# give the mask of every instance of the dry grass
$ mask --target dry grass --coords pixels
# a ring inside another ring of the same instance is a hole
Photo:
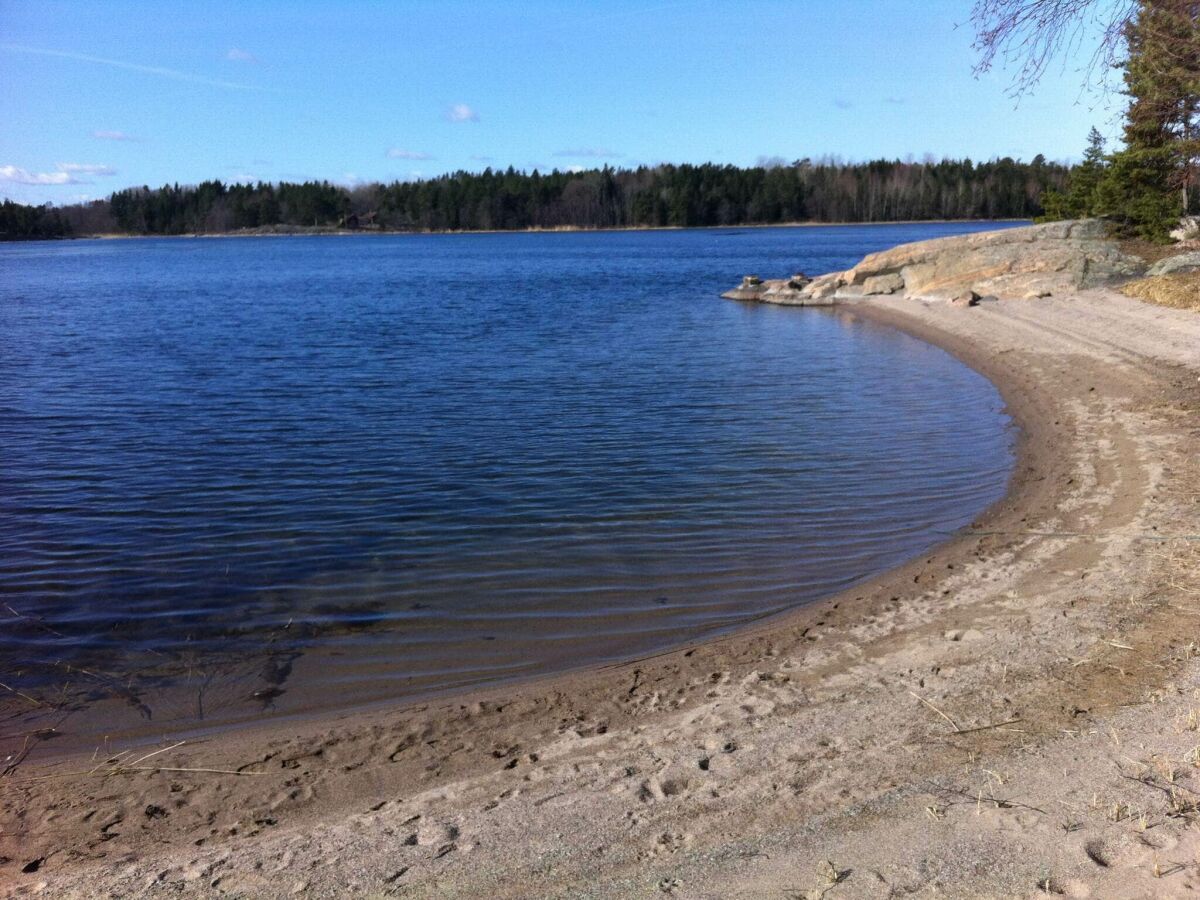
[[[1119,241],[1119,246],[1122,252],[1140,258],[1148,264],[1152,264],[1166,258],[1190,249],[1193,242],[1179,243],[1154,243],[1140,239],[1125,239]]]
[[[1200,310],[1200,272],[1192,272],[1148,277],[1131,282],[1121,287],[1120,291],[1128,296],[1159,305],[1179,309]]]
[[[177,749],[188,742],[182,740],[134,758],[132,750],[125,750],[106,756],[88,770],[56,772],[31,777],[25,781],[36,782],[58,778],[84,776],[105,778],[115,776],[127,776],[142,773],[178,773],[211,774],[237,776],[260,776],[270,774],[260,770],[251,770],[244,766],[237,769],[162,765],[157,763],[145,763],[151,758]],[[101,748],[97,747],[92,759],[98,756]]]

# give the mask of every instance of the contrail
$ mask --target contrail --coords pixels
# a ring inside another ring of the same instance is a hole
[[[252,91],[265,91],[270,89],[248,84],[207,78],[168,68],[149,66],[78,53],[4,43],[0,45],[0,50],[87,62],[157,76],[174,80],[233,90]]]

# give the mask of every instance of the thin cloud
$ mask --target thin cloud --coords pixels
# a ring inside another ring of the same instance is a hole
[[[854,104],[849,100],[842,98],[838,98],[834,100],[834,104],[838,109],[847,110],[852,108]]]
[[[236,47],[231,47],[226,54],[226,59],[231,61],[253,63],[258,63],[258,59],[253,53]]]
[[[472,107],[464,103],[460,103],[452,106],[446,113],[446,117],[449,121],[457,123],[475,122],[479,122],[479,115]]]
[[[605,148],[576,148],[556,151],[552,154],[557,157],[580,158],[618,158],[623,155]]]
[[[390,159],[417,160],[416,161],[430,160],[434,158],[430,154],[422,152],[408,150],[400,148],[391,148],[386,151],[386,157]]]
[[[494,159],[494,157],[487,155],[474,154],[470,156],[471,161],[482,162],[492,162]]]
[[[241,83],[207,78],[189,73],[162,67],[149,66],[72,52],[10,44],[0,44],[0,50],[19,53],[80,61],[156,76],[173,80],[232,90],[249,91],[262,91],[266,89],[257,86]]]
[[[80,174],[98,176],[114,176],[118,173],[112,166],[98,164],[64,163],[60,163],[56,164],[59,171],[71,174]]]
[[[117,130],[97,130],[92,132],[92,137],[97,139],[122,142],[142,142],[143,139]]]
[[[35,173],[13,165],[0,166],[0,179],[13,183],[28,185],[60,185],[81,184],[88,183],[75,178],[70,172],[64,171],[49,173]]]
[[[901,97],[889,96],[886,97],[884,102],[891,105],[902,105],[906,103],[906,99]]]

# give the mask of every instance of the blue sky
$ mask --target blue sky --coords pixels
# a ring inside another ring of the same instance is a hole
[[[394,180],[483,167],[559,168],[713,161],[748,166],[761,158],[954,156],[1078,158],[1091,124],[1113,135],[1120,101],[1082,92],[1077,60],[1053,68],[1035,94],[1017,104],[1006,95],[1008,72],[973,77],[968,0],[744,0],[740,2],[341,2],[29,2],[0,0],[0,195],[23,202],[71,202],[135,184],[194,183],[203,180]]]

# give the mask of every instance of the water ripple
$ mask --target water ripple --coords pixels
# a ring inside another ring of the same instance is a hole
[[[401,695],[658,649],[811,600],[903,561],[969,520],[1002,494],[1012,463],[1011,430],[994,387],[941,351],[894,332],[832,314],[737,305],[715,297],[736,275],[842,267],[867,251],[949,229],[925,228],[759,230],[724,240],[709,232],[682,233],[80,243],[0,247],[0,604],[0,662],[28,691],[53,687],[71,665],[162,686],[183,677],[182,659],[304,653],[311,661],[294,693]]]

